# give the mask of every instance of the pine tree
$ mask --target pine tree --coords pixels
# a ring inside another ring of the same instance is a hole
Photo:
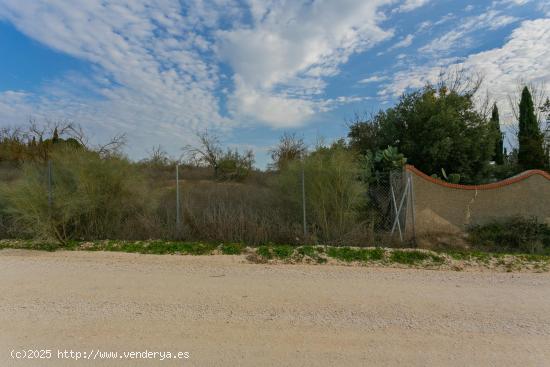
[[[499,114],[497,105],[495,103],[492,110],[491,125],[495,132],[496,137],[495,146],[495,153],[493,159],[497,165],[502,165],[504,162],[503,134],[500,129]]]
[[[546,160],[543,144],[543,136],[540,130],[538,122],[535,114],[533,100],[528,88],[526,87],[522,90],[522,95],[519,107],[519,124],[518,139],[519,143],[518,164],[524,169],[530,169],[545,168]]]

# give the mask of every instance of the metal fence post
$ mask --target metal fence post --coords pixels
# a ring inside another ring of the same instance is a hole
[[[307,226],[306,207],[306,203],[305,182],[305,174],[304,163],[302,159],[301,171],[302,197],[303,217],[303,229],[304,241],[306,240],[307,234]]]
[[[179,164],[176,164],[176,229],[179,234],[180,226],[180,197],[179,176]]]
[[[411,217],[412,221],[412,239],[416,247],[416,234],[415,211],[414,190],[414,179],[411,172],[408,172],[408,177],[410,184],[409,186],[410,194]]]
[[[48,169],[48,206],[49,216],[51,216],[53,200],[52,183],[52,162],[53,161],[49,160],[47,165]]]

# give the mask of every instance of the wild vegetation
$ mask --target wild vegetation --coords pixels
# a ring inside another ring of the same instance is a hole
[[[544,223],[540,223],[536,218],[529,218],[515,217],[500,221],[494,221],[484,225],[475,226],[469,229],[469,239],[473,246],[480,250],[495,252],[520,252],[534,254],[546,254],[550,255],[550,225]]]
[[[172,159],[157,146],[148,158],[135,163],[122,154],[124,136],[117,136],[102,146],[91,146],[78,125],[63,122],[41,126],[33,122],[27,129],[4,129],[0,131],[0,238],[39,239],[68,246],[75,241],[159,239],[176,241],[262,245],[257,252],[266,257],[283,258],[295,253],[295,248],[271,248],[267,243],[362,246],[376,244],[375,227],[381,225],[380,212],[371,208],[373,188],[388,182],[390,172],[401,169],[406,162],[450,182],[483,183],[509,176],[523,169],[548,167],[540,131],[535,128],[535,107],[527,87],[522,94],[519,110],[518,147],[505,152],[497,105],[493,105],[491,117],[477,109],[474,97],[479,85],[471,80],[442,83],[405,94],[395,106],[364,120],[358,119],[351,124],[348,138],[308,149],[302,138],[286,133],[271,151],[272,162],[265,172],[254,168],[254,154],[224,147],[217,136],[207,131],[199,133],[197,145],[183,147],[183,159]],[[472,241],[483,242],[486,248],[504,246],[506,250],[539,253],[547,246],[546,229],[536,229],[536,239],[532,240],[531,227],[516,221],[487,229],[472,229]],[[378,252],[332,251],[334,257],[357,259],[373,259]],[[529,238],[528,244],[515,238],[508,228],[515,228]],[[239,246],[227,245],[222,248],[222,253],[237,253],[242,250]],[[177,186],[175,180],[176,164],[182,178]],[[176,246],[165,250],[171,252],[189,251]],[[306,256],[312,248],[301,247],[301,255]],[[156,253],[155,244],[147,250]],[[397,252],[394,261],[401,261]]]

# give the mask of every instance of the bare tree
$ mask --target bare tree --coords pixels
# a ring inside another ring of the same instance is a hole
[[[488,89],[487,89],[484,94],[483,96],[479,95],[479,92],[475,99],[475,103],[477,107],[477,111],[486,119],[489,120],[492,113],[493,106],[497,102],[492,99],[492,98]]]
[[[163,149],[161,145],[157,145],[159,146],[154,146],[150,152],[149,150],[149,153],[148,157],[142,160],[141,162],[153,165],[169,165],[170,163],[170,157],[169,157],[167,152]]]
[[[480,89],[484,81],[484,78],[482,74],[478,72],[472,72],[460,66],[441,70],[436,84],[437,90],[446,90],[450,92],[454,92],[461,95],[465,95],[474,96]]]
[[[31,138],[33,137],[39,140],[45,140],[52,137],[55,131],[57,131],[59,136],[69,139],[73,139],[83,146],[88,148],[88,140],[84,131],[80,125],[68,120],[47,120],[43,123],[38,123],[32,116],[29,120],[29,125],[27,133]]]
[[[220,140],[218,136],[209,132],[207,129],[196,134],[199,141],[198,146],[186,145],[183,149],[183,155],[187,161],[191,164],[199,166],[205,166],[212,167],[216,172],[220,160],[223,155],[223,151],[221,145]]]
[[[270,166],[270,168],[280,170],[284,168],[291,161],[299,159],[305,154],[306,150],[306,146],[303,139],[297,137],[295,133],[291,134],[285,132],[281,137],[278,145],[270,151],[271,155],[271,158],[273,162]]]
[[[102,157],[108,157],[118,155],[122,153],[122,149],[126,144],[127,139],[126,134],[122,133],[116,135],[110,139],[110,141],[104,144],[98,145],[94,150]]]
[[[217,179],[224,180],[241,180],[248,176],[253,168],[254,160],[254,154],[252,150],[247,150],[243,155],[236,149],[228,149],[224,151],[218,136],[205,130],[196,134],[200,143],[197,146],[187,145],[183,148],[183,154],[184,158],[189,164],[197,166],[205,166],[214,169],[214,175]]]

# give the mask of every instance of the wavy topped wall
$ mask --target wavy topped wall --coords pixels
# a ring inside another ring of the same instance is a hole
[[[537,217],[541,221],[550,223],[550,174],[540,170],[530,170],[508,179],[493,183],[482,185],[461,185],[448,183],[429,176],[409,164],[406,169],[412,179],[414,197],[415,233],[439,232],[458,233],[463,231],[471,225],[484,223],[513,216]]]

